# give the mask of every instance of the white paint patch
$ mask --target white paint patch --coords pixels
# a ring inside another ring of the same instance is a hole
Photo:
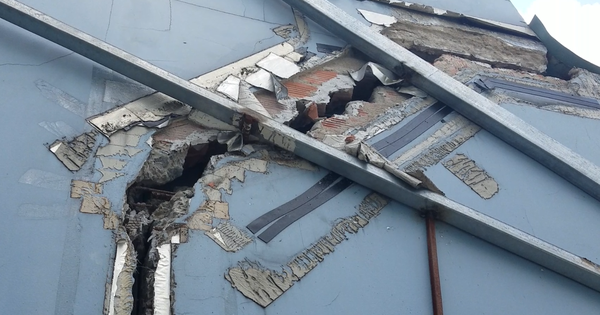
[[[230,75],[217,87],[217,91],[223,94],[231,99],[236,102],[238,101],[240,91],[240,87],[241,79],[235,76],[231,75]]]
[[[392,16],[381,14],[375,12],[359,9],[357,9],[360,14],[370,23],[383,26],[388,27],[392,24],[397,22],[396,18]]]
[[[160,245],[157,249],[159,256],[159,258],[154,276],[154,315],[170,315],[171,313],[170,293],[171,289],[170,287],[171,279],[171,243]]]
[[[128,249],[128,243],[125,241],[118,241],[117,246],[113,270],[109,308],[109,315],[115,315],[114,300],[117,290],[118,278],[125,265],[125,261]]]
[[[96,154],[96,156],[109,156],[122,155],[131,157],[141,152],[142,150],[137,148],[120,146],[116,145],[109,144],[107,145],[99,148]]]
[[[21,176],[19,180],[20,183],[26,184],[42,188],[63,191],[70,191],[70,178],[62,176],[49,172],[41,170],[34,169],[30,169]]]
[[[257,63],[256,65],[268,71],[281,78],[288,78],[301,71],[300,69],[296,64],[278,55],[271,53],[269,55]]]
[[[244,107],[250,109],[267,117],[272,118],[268,112],[255,96],[250,90],[249,84],[242,82],[239,91],[239,104]],[[269,80],[272,80],[270,73],[269,75]]]

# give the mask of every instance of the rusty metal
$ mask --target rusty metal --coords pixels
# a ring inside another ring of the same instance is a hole
[[[441,288],[437,254],[437,250],[435,228],[435,220],[434,215],[431,211],[426,214],[426,220],[427,240],[428,256],[430,279],[432,300],[433,312],[434,315],[443,315],[443,308]]]

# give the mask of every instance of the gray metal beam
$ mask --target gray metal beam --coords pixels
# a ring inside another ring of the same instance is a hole
[[[374,190],[393,199],[420,211],[436,211],[440,219],[478,237],[600,292],[600,267],[595,264],[534,237],[510,226],[434,193],[426,191],[416,191],[385,171],[355,158],[281,124],[246,109],[243,110],[259,121],[259,133],[267,140],[302,157]],[[239,105],[171,74],[119,49],[68,26],[40,12],[12,0],[0,0],[0,17],[66,47],[112,69],[209,114],[230,124],[242,109]]]
[[[325,0],[283,0],[293,7],[299,10],[329,31],[335,34],[383,65],[401,75],[407,70],[412,72],[412,83],[437,99],[443,102],[491,133],[537,161],[595,198],[600,200],[600,168],[581,156],[491,101],[487,99],[384,36],[374,31],[336,6]]]

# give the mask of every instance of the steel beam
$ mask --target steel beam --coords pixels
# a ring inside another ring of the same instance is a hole
[[[411,82],[435,98],[441,101],[491,133],[532,158],[595,198],[600,200],[600,168],[506,110],[446,74],[404,48],[355,19],[336,6],[325,0],[283,0],[291,6],[297,9],[332,33],[347,41],[351,45],[369,56],[374,60],[401,75],[410,72],[412,76]]]
[[[600,292],[600,266],[554,246],[490,217],[429,191],[417,191],[409,187],[387,172],[324,144],[292,129],[249,110],[243,109],[237,104],[165,71],[119,49],[56,20],[42,13],[13,0],[0,0],[0,17],[8,21],[87,57],[120,73],[209,114],[227,123],[231,123],[238,113],[244,111],[259,121],[259,134],[266,140],[298,155],[417,210],[422,211],[436,211],[439,219],[478,237]]]

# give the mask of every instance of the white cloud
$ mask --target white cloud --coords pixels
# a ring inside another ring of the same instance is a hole
[[[538,16],[552,36],[581,57],[600,66],[600,37],[598,33],[600,30],[600,3],[590,4],[582,4],[576,0],[535,0],[526,11],[521,13],[526,21],[530,22],[534,15]]]

